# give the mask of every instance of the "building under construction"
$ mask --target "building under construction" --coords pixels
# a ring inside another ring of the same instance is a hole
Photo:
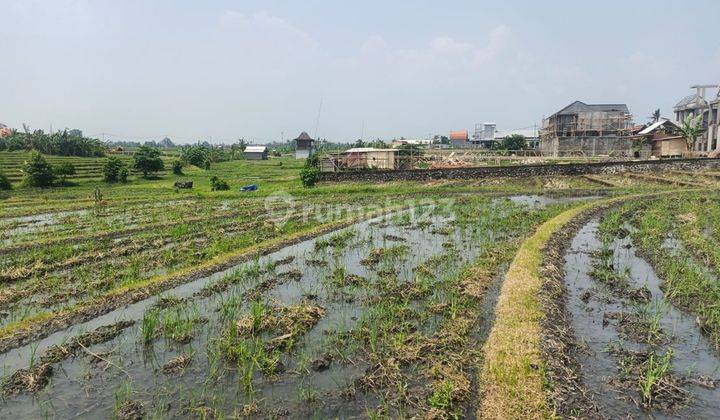
[[[644,150],[640,147],[629,137],[633,130],[632,116],[626,104],[587,104],[577,100],[542,121],[540,148],[544,156],[591,156],[646,157],[651,150]]]
[[[683,98],[674,108],[676,124],[681,125],[688,116],[694,116],[702,115],[700,123],[701,134],[695,139],[692,149],[697,152],[713,156],[717,156],[720,152],[720,85],[716,84],[708,85],[695,85],[690,87],[696,89],[696,93]],[[706,89],[717,90],[716,95],[708,100],[706,94]]]

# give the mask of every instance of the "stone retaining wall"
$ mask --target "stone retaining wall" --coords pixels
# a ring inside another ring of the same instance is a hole
[[[499,166],[464,168],[416,170],[378,171],[321,172],[319,181],[364,181],[377,182],[403,180],[413,180],[420,181],[438,179],[478,179],[492,177],[519,177],[565,175],[604,174],[612,174],[626,172],[649,172],[673,170],[690,171],[720,168],[720,159],[674,159],[668,160],[566,164],[558,164]]]

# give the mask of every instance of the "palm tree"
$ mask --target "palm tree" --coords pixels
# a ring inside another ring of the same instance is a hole
[[[660,113],[660,109],[656,109],[653,113],[652,118],[652,122],[654,123],[659,122],[661,114]]]
[[[698,116],[689,115],[683,120],[681,125],[680,130],[684,136],[687,144],[688,151],[692,150],[692,148],[697,138],[701,132],[702,114],[696,115]]]

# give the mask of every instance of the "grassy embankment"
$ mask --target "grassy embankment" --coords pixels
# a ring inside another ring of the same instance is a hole
[[[543,283],[539,271],[542,260],[542,249],[552,235],[578,215],[610,200],[600,200],[576,206],[558,215],[541,225],[529,239],[522,243],[507,272],[496,308],[495,323],[484,346],[484,360],[480,379],[482,394],[482,400],[477,416],[484,418],[543,418],[552,417],[552,409],[547,401],[540,338],[540,325],[544,312],[538,298]]]

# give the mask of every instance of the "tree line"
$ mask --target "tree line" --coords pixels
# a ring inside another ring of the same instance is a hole
[[[75,130],[65,130],[47,134],[41,130],[35,130],[31,132],[26,128],[24,132],[17,131],[13,131],[11,135],[4,137],[0,137],[0,151],[36,151],[43,154],[65,156],[94,157],[100,157],[104,156],[107,149],[107,145],[98,139],[87,138],[77,134]]]

